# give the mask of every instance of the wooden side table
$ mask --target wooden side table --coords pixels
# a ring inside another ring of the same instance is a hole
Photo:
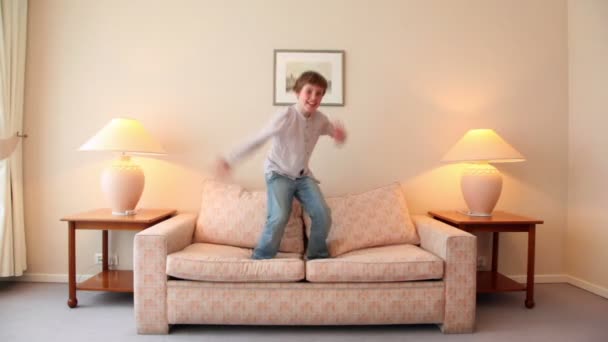
[[[133,271],[127,270],[110,270],[108,263],[108,230],[131,230],[140,231],[158,223],[174,215],[177,210],[169,209],[138,209],[136,215],[124,216],[113,216],[110,209],[97,209],[90,211],[67,216],[60,220],[68,222],[69,268],[69,298],[67,303],[70,308],[76,307],[78,303],[76,295],[76,290],[122,292],[133,292]],[[96,275],[80,283],[76,284],[76,243],[75,234],[78,229],[97,230],[102,230],[102,271]]]
[[[438,220],[450,225],[471,233],[476,232],[492,232],[493,234],[491,271],[479,271],[477,274],[477,292],[483,293],[513,291],[526,291],[525,307],[529,308],[533,308],[535,304],[533,299],[534,293],[534,274],[535,252],[535,225],[545,223],[541,220],[533,219],[505,212],[497,211],[490,217],[475,217],[467,215],[457,211],[430,211],[429,215]],[[504,232],[528,232],[527,281],[526,285],[516,282],[498,272],[499,233]]]

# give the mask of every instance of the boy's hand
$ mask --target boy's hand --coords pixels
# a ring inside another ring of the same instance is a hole
[[[225,159],[221,157],[217,159],[215,169],[215,174],[216,178],[220,179],[224,179],[228,177],[231,173],[231,168],[229,164]]]
[[[347,135],[345,128],[341,121],[335,121],[333,124],[334,127],[333,138],[336,144],[341,145],[345,142]]]

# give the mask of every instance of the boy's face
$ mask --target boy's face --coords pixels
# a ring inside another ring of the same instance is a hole
[[[323,88],[319,86],[311,84],[305,84],[302,88],[299,93],[296,94],[298,101],[299,108],[301,108],[304,112],[309,114],[315,112],[319,106],[323,97],[325,92]]]

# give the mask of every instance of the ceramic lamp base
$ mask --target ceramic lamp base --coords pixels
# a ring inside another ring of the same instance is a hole
[[[492,215],[492,212],[500,196],[502,188],[502,177],[499,171],[493,166],[487,163],[476,163],[474,164],[468,164],[463,172],[461,180],[461,189],[466,203],[469,210],[466,214],[470,216],[476,216],[487,217]]]
[[[129,156],[124,155],[110,166],[105,169],[102,175],[101,182],[102,190],[110,204],[111,210],[113,215],[122,216],[134,215],[136,206],[143,192],[145,181],[144,174],[140,166],[132,162]]]

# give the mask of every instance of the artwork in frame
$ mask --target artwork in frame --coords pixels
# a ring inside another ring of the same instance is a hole
[[[322,106],[344,106],[344,50],[274,50],[274,105],[289,105],[296,102],[296,96],[292,88],[297,78],[305,71],[316,71],[325,77],[328,82],[328,87],[321,103]]]

